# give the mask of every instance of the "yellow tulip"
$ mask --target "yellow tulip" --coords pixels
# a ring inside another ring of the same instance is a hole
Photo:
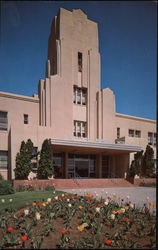
[[[84,230],[84,226],[82,225],[81,225],[77,227],[78,231],[82,232]]]

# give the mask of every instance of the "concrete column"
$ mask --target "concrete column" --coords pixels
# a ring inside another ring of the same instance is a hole
[[[102,178],[102,155],[100,152],[97,156],[97,169],[96,173],[98,178]]]
[[[65,177],[67,180],[68,176],[68,152],[65,152],[64,159],[64,163],[65,173]]]

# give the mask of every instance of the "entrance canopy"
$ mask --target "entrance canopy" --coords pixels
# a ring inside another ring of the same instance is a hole
[[[90,152],[101,153],[108,152],[108,154],[119,154],[123,153],[123,154],[127,153],[138,152],[142,150],[143,149],[139,146],[135,146],[133,145],[123,144],[107,143],[103,141],[80,140],[69,140],[55,139],[51,139],[51,143],[52,145],[55,149],[66,150],[71,152],[74,151],[75,153],[83,151],[87,153]]]

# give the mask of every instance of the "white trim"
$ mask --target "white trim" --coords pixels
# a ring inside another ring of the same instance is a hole
[[[91,148],[106,149],[117,150],[121,151],[121,150],[125,151],[136,152],[143,150],[142,149],[140,146],[136,146],[124,144],[106,143],[107,142],[97,141],[98,142],[87,140],[82,141],[78,140],[69,140],[55,139],[51,139],[51,144],[54,145],[70,146],[85,147]]]
[[[156,120],[145,118],[144,118],[133,116],[128,115],[119,113],[115,113],[116,116],[119,117],[124,118],[137,120],[149,122],[156,123]]]
[[[6,92],[0,92],[0,97],[10,98],[15,99],[26,101],[35,102],[35,103],[39,103],[39,98],[32,97],[21,95],[14,94]]]

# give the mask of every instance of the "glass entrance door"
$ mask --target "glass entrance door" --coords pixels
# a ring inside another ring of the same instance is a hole
[[[84,178],[88,178],[89,176],[89,161],[87,160],[77,159],[79,160],[75,159],[75,178],[81,178],[79,177]]]

